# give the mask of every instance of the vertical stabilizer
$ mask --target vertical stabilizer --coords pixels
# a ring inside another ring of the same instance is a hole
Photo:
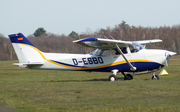
[[[27,63],[38,62],[42,62],[45,58],[40,50],[38,50],[25,36],[21,33],[17,33],[19,34],[15,34],[9,35],[9,37],[11,41],[17,56],[18,57],[19,63]]]

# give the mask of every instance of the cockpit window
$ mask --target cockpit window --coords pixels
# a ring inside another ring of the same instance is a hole
[[[131,53],[137,52],[143,49],[145,49],[143,46],[136,42],[132,42],[132,45],[129,46]]]
[[[109,49],[102,49],[104,50],[99,49],[98,50],[95,55],[98,56],[109,56],[110,53]]]

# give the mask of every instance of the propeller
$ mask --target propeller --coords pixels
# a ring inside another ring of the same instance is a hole
[[[166,65],[168,68],[168,62],[170,58],[170,54],[167,52],[165,53],[166,59]]]
[[[171,56],[176,54],[178,53],[172,52],[165,52],[166,60],[165,64],[166,62],[166,66],[168,66],[168,62]]]

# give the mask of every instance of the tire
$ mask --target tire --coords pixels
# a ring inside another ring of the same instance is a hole
[[[132,80],[133,78],[134,77],[130,74],[127,74],[124,78],[124,80]]]
[[[156,77],[152,76],[152,80],[159,80],[159,78],[156,74],[155,76]]]
[[[117,80],[117,76],[113,75],[110,75],[108,79],[110,81],[117,81],[118,79]]]

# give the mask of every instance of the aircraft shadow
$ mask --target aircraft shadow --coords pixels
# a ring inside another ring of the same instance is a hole
[[[96,81],[105,81],[109,82],[110,81],[106,78],[102,78],[104,79],[97,79],[83,80],[52,80],[49,82],[83,82],[94,81],[98,82]],[[117,79],[119,80],[124,80],[124,78],[122,77],[120,78]]]

